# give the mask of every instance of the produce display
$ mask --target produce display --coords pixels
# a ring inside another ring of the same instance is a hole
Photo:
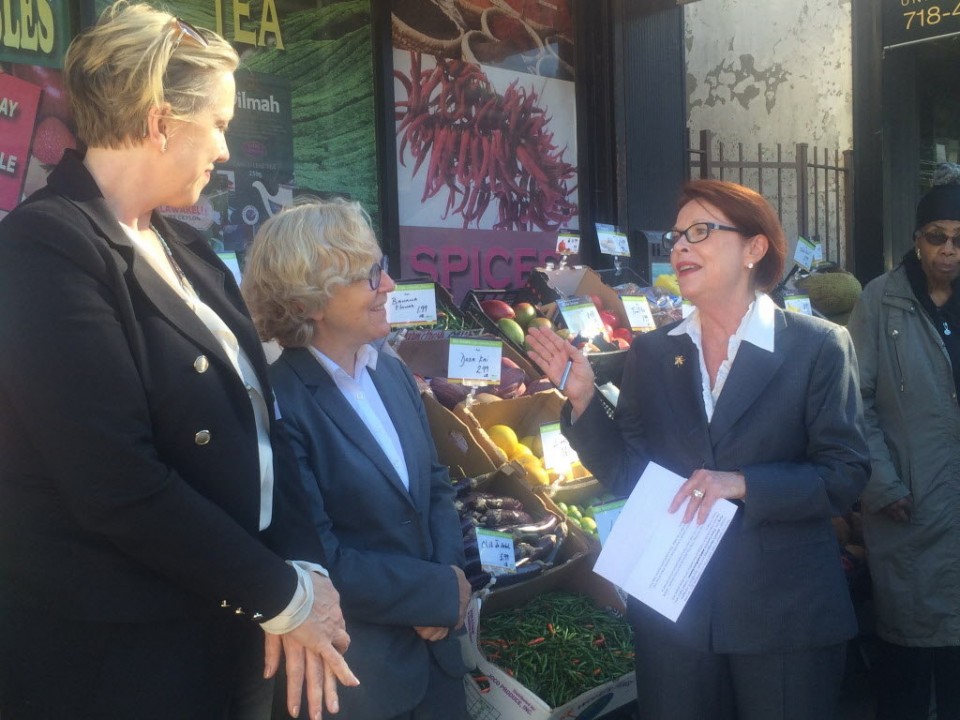
[[[596,521],[594,519],[595,506],[616,500],[615,496],[609,492],[604,494],[588,498],[580,504],[568,503],[561,501],[556,502],[557,507],[565,514],[568,522],[575,525],[595,539],[599,540]]]
[[[542,384],[530,379],[524,371],[510,358],[501,357],[500,383],[493,385],[489,385],[476,388],[474,397],[483,403],[498,399],[511,399],[543,389]],[[441,404],[451,410],[468,398],[473,390],[471,387],[458,383],[451,383],[446,378],[434,377],[429,380],[430,389]]]
[[[553,707],[558,707],[570,701],[588,689],[619,678],[634,671],[632,635],[629,625],[610,611],[597,608],[588,597],[564,592],[542,593],[526,604],[490,613],[481,613],[479,624],[479,645],[487,660],[500,667]]]
[[[553,566],[567,532],[564,520],[543,508],[539,508],[540,517],[534,517],[532,508],[526,508],[521,500],[507,495],[499,495],[476,489],[482,484],[474,479],[465,479],[457,484],[458,493],[455,504],[461,519],[461,525],[467,562],[466,575],[475,591],[490,583],[490,575],[482,569],[476,529],[483,528],[512,535],[517,572],[498,576],[496,584],[501,586],[516,583],[537,575]]]

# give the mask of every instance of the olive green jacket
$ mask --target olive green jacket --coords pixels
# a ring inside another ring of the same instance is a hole
[[[936,329],[915,297],[902,266],[868,283],[847,324],[857,351],[864,411],[872,462],[872,475],[862,497],[865,537],[877,611],[877,633],[884,639],[901,645],[934,647],[960,644],[960,414],[950,360]],[[911,493],[915,505],[909,523],[895,522],[880,511],[884,506]]]

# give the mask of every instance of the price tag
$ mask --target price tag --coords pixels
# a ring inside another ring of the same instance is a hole
[[[681,315],[682,319],[686,319],[694,310],[694,305],[690,302],[684,299],[681,304]]]
[[[476,532],[482,569],[495,575],[515,572],[516,568],[515,552],[513,537],[508,533],[477,527]]]
[[[649,303],[646,297],[642,296],[622,296],[621,298],[632,331],[637,332],[647,332],[656,329],[656,326]]]
[[[622,509],[627,500],[618,500],[593,507],[593,518],[596,523],[598,536],[602,546],[604,544],[612,529]]]
[[[799,266],[808,271],[812,269],[815,260],[816,244],[802,236],[798,236],[798,241],[795,250],[794,260]]]
[[[575,254],[579,252],[580,240],[580,236],[576,234],[562,232],[557,235],[556,252],[562,255],[571,254]]]
[[[398,284],[395,290],[388,294],[386,307],[388,323],[393,326],[406,326],[430,324],[435,324],[437,320],[436,297],[436,291],[433,283],[413,283],[409,284]]]
[[[817,242],[815,244],[814,260],[814,264],[818,264],[824,261],[823,243]]]
[[[589,299],[576,297],[558,300],[557,305],[560,310],[567,327],[572,334],[578,334],[584,338],[592,338],[599,334],[603,331],[603,322],[593,302]]]
[[[501,366],[502,344],[501,340],[486,340],[474,338],[459,338],[451,337],[449,341],[447,376],[450,381],[465,384],[487,385],[499,383]]]
[[[808,295],[804,294],[796,294],[785,296],[784,301],[785,308],[790,311],[798,312],[804,314],[809,315],[813,314],[810,300]]]
[[[615,230],[613,226],[601,224],[597,223],[597,236],[600,252],[605,254],[624,257],[630,257],[630,252],[629,245],[626,234]]]
[[[543,451],[544,467],[562,473],[569,473],[572,464],[580,459],[567,440],[562,434],[560,422],[540,424],[540,434]]]

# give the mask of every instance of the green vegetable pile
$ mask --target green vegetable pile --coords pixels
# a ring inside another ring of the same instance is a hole
[[[564,705],[588,689],[619,678],[634,670],[634,655],[631,630],[628,624],[608,611],[597,608],[589,598],[571,593],[550,592],[541,594],[526,604],[481,616],[478,629],[480,646],[488,660],[499,666],[554,708]]]

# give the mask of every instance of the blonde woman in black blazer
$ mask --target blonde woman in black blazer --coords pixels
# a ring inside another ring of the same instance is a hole
[[[61,718],[210,720],[254,709],[254,696],[271,698],[262,676],[275,670],[282,641],[294,683],[308,664],[313,710],[318,713],[324,679],[328,706],[336,708],[336,678],[353,681],[341,654],[348,644],[335,590],[326,578],[284,560],[315,560],[293,458],[280,439],[262,350],[230,272],[192,227],[160,217],[155,208],[195,204],[216,163],[228,159],[224,133],[233,113],[237,54],[221,37],[146,6],[121,4],[107,10],[99,23],[76,38],[65,56],[65,77],[84,154],[68,151],[42,188],[0,222],[0,608],[0,715],[6,720]],[[265,663],[263,625],[271,654]],[[297,687],[290,708],[301,704]]]
[[[636,338],[629,351],[615,418],[608,418],[596,396],[590,367],[581,354],[548,332],[535,336],[533,357],[556,381],[568,359],[574,361],[568,383],[564,430],[586,466],[617,493],[628,494],[651,460],[686,478],[672,505],[688,521],[703,522],[717,498],[729,499],[739,506],[735,519],[676,624],[631,599],[627,612],[635,631],[639,714],[643,720],[825,720],[832,717],[844,667],[844,644],[857,630],[830,518],[848,511],[867,480],[869,469],[852,343],[843,327],[778,309],[766,293],[781,277],[785,247],[783,232],[770,206],[752,190],[730,183],[706,180],[689,182],[682,191],[675,229],[664,236],[683,294],[697,309],[689,319]]]

